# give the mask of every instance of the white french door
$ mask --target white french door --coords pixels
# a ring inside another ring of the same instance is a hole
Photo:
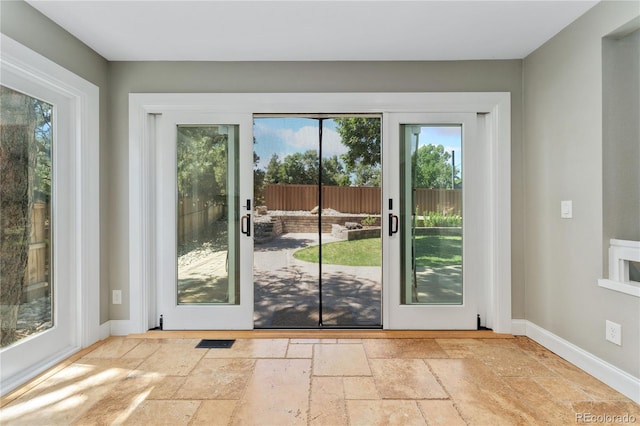
[[[168,111],[159,116],[156,177],[158,239],[157,244],[157,276],[158,314],[163,316],[163,329],[251,329],[253,325],[253,309],[251,213],[252,173],[246,173],[252,170],[252,116],[247,114],[185,112]]]
[[[131,251],[131,330],[138,332],[154,324],[153,317],[163,316],[165,329],[253,329],[254,290],[253,275],[253,152],[252,114],[313,114],[318,112],[342,114],[378,114],[382,116],[381,162],[382,166],[382,326],[386,329],[476,329],[478,313],[483,324],[499,332],[511,331],[510,208],[510,102],[508,93],[352,93],[302,94],[255,93],[249,94],[131,94],[130,99],[131,144],[130,167],[131,184],[130,207],[132,232]],[[215,188],[201,179],[200,172],[179,168],[178,150],[188,138],[198,150],[209,144],[217,153],[195,155],[199,163],[215,162],[212,174]],[[440,173],[430,173],[429,159],[439,159]],[[156,125],[144,132],[150,120]],[[199,235],[204,226],[209,234]]]
[[[388,220],[390,282],[399,284],[391,287],[387,293],[389,310],[386,327],[394,329],[477,329],[478,297],[485,285],[482,261],[486,212],[489,202],[483,183],[486,177],[485,150],[476,125],[477,115],[472,113],[391,113],[387,117],[385,164],[389,203]]]

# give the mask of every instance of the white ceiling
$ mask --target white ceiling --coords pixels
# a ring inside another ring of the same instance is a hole
[[[459,60],[523,58],[595,5],[598,1],[373,1],[362,0],[322,1],[296,0],[282,1],[217,1],[87,1],[27,0],[30,4],[109,60],[118,61],[173,60],[238,61],[393,60]]]

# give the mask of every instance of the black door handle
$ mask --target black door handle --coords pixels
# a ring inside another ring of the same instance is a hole
[[[399,220],[398,216],[393,214],[394,213],[389,213],[389,234],[387,235],[391,236],[396,233],[398,232],[399,226]]]
[[[241,219],[241,232],[249,237],[251,236],[251,216],[252,215],[248,214],[247,215],[243,215]],[[247,226],[245,230],[245,222]]]

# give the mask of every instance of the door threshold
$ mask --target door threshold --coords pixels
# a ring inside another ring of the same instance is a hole
[[[261,329],[257,330],[151,330],[141,334],[129,334],[127,338],[152,339],[275,339],[281,338],[300,339],[453,339],[457,338],[470,339],[510,339],[515,337],[511,334],[497,333],[490,330],[391,330],[369,329],[268,329]]]

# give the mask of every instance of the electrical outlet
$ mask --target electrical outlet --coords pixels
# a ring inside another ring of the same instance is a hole
[[[122,304],[122,291],[120,290],[113,290],[112,293],[112,303],[115,304]]]
[[[606,340],[611,342],[617,345],[621,346],[621,325],[608,320],[606,320]]]

